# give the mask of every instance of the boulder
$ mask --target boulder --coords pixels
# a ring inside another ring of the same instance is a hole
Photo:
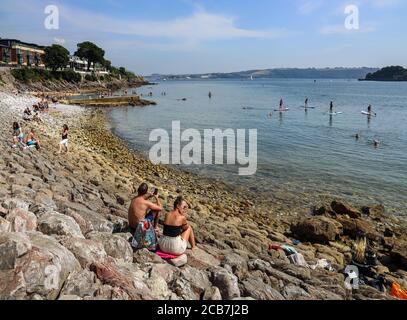
[[[205,291],[203,298],[203,300],[208,301],[218,301],[222,300],[222,297],[219,288],[213,286],[209,288]]]
[[[224,300],[229,300],[240,297],[240,292],[238,284],[238,278],[234,274],[223,268],[219,267],[211,268],[211,281],[214,286],[218,287]]]
[[[344,235],[347,235],[354,239],[360,236],[364,236],[371,240],[375,240],[379,239],[380,235],[376,230],[374,224],[370,221],[359,219],[353,219],[342,216],[337,218],[337,220],[342,226]]]
[[[256,278],[251,277],[242,282],[242,291],[245,296],[249,296],[257,300],[284,300],[284,298],[277,290],[273,288],[269,285]]]
[[[133,250],[129,242],[122,237],[118,236],[114,234],[97,232],[90,232],[86,237],[91,240],[97,241],[103,244],[104,249],[108,255],[114,258],[123,260],[125,262],[133,262]]]
[[[33,213],[23,209],[19,208],[15,208],[10,211],[6,218],[10,223],[11,229],[11,231],[18,232],[23,232],[32,231],[36,230],[37,226],[37,218]]]
[[[187,264],[188,262],[188,258],[186,254],[184,254],[176,258],[167,260],[170,264],[174,266],[179,268]]]
[[[3,207],[10,210],[15,208],[19,208],[28,211],[29,209],[29,204],[26,202],[20,199],[16,198],[8,198],[10,199],[6,199],[2,204]]]
[[[70,251],[71,251],[78,260],[83,268],[88,266],[95,262],[103,262],[107,258],[107,254],[103,246],[100,242],[79,238],[71,238],[63,240],[63,245]]]
[[[78,238],[84,238],[84,237],[79,226],[74,219],[66,215],[55,212],[51,213],[46,213],[40,217],[39,222],[38,229],[43,233],[49,235],[68,236]]]
[[[72,217],[79,226],[83,235],[85,235],[89,232],[94,231],[93,226],[90,221],[86,220],[78,213],[70,209],[66,209],[68,210],[65,210],[65,214],[70,217]]]
[[[31,251],[32,245],[30,240],[27,235],[20,233],[2,232],[0,235],[0,270],[15,269],[17,265],[18,259],[26,254]]]
[[[198,298],[199,299],[208,288],[211,287],[211,283],[209,280],[208,274],[204,271],[193,268],[189,266],[185,266],[181,271],[181,276],[188,281],[188,282]]]
[[[288,300],[309,300],[312,298],[309,293],[308,293],[302,288],[301,287],[289,284],[288,285],[284,287],[283,292],[282,292],[284,297]]]
[[[85,221],[91,225],[94,231],[103,232],[108,232],[112,233],[114,229],[114,224],[104,218],[96,212],[90,210],[85,206],[83,204],[71,202],[65,202],[60,204],[61,208],[63,208],[65,213],[69,209],[75,212],[81,216]]]
[[[399,241],[395,241],[393,248],[391,250],[390,254],[391,256],[396,262],[397,263],[402,266],[404,270],[407,270],[407,241],[401,240]]]
[[[150,272],[150,277],[156,274],[162,277],[168,283],[172,282],[174,279],[175,273],[177,272],[177,268],[168,264],[164,263],[162,264],[156,264],[152,265]]]
[[[323,216],[317,217],[312,217],[304,219],[295,224],[291,225],[291,231],[299,240],[304,241],[308,241],[316,243],[327,243],[334,240],[342,234],[342,225],[334,220]]]
[[[230,252],[226,252],[224,257],[221,263],[224,268],[227,265],[231,267],[232,271],[239,279],[241,278],[247,273],[248,269],[248,258],[246,254],[246,257],[244,252],[238,253],[231,251]]]
[[[150,294],[153,299],[158,300],[167,300],[171,297],[172,293],[169,289],[166,280],[158,274],[154,272],[151,276],[146,282],[147,285],[150,290]]]
[[[145,248],[144,249],[136,250],[133,253],[133,263],[141,264],[152,263],[164,263],[165,261],[160,257],[154,253]]]
[[[80,270],[80,265],[73,255],[65,248],[54,239],[37,232],[27,232],[26,234],[16,233],[5,233],[0,236],[0,262],[1,266],[0,271],[0,299],[28,299],[31,297],[35,297],[47,299],[53,299],[57,298],[64,283],[70,274]]]
[[[338,215],[347,215],[352,218],[357,218],[361,217],[361,214],[357,209],[346,203],[342,202],[333,201],[331,204],[331,207],[334,212]]]
[[[66,296],[77,296],[81,298],[88,296],[92,297],[96,295],[97,291],[100,289],[101,285],[100,281],[99,281],[94,273],[86,269],[84,269],[77,273],[71,274],[66,281],[61,291],[61,295]]]
[[[198,247],[189,255],[189,265],[198,269],[205,269],[209,267],[213,267],[221,265],[220,264],[220,260],[219,260],[211,254],[210,254],[206,251]]]
[[[11,226],[10,222],[5,219],[1,217],[0,218],[0,233],[6,232],[10,232],[11,230]]]
[[[372,206],[366,207],[362,207],[361,209],[362,213],[367,215],[374,220],[379,221],[385,218],[385,207],[382,205],[374,205]]]
[[[115,291],[118,295],[118,298],[123,297],[123,292],[127,295],[129,299],[136,300],[148,300],[152,298],[150,291],[137,275],[128,271],[134,266],[130,265],[126,267],[128,268],[120,269],[110,262],[104,261],[106,262],[95,262],[90,265],[90,270],[94,272],[102,283],[110,286],[113,288],[111,292],[110,299],[114,299]]]

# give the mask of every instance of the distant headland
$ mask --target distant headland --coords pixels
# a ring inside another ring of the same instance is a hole
[[[367,74],[365,79],[360,79],[360,81],[407,81],[407,69],[404,68],[400,66],[390,66],[381,69],[373,73],[371,73]]]
[[[154,74],[147,78],[158,80],[199,80],[228,79],[242,79],[240,80],[248,79],[248,80],[277,78],[278,79],[290,78],[303,79],[358,79],[365,78],[367,74],[376,72],[380,68],[371,68],[367,67],[355,68],[349,68],[340,67],[336,68],[281,68],[257,70],[252,70],[236,72],[226,73],[189,74],[178,74],[180,75],[169,74],[165,75],[161,74]]]

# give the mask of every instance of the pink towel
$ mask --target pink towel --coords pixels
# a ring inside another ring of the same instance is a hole
[[[179,257],[180,256],[165,253],[159,250],[155,252],[157,253],[156,254],[163,259],[167,260],[170,259],[175,259]]]

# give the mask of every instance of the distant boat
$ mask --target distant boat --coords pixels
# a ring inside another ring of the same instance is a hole
[[[251,77],[251,81],[255,80],[254,79],[252,74]]]

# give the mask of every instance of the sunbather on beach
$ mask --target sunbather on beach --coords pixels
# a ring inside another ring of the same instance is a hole
[[[15,148],[17,147],[19,143],[23,143],[24,137],[24,135],[20,126],[19,123],[15,122],[13,124],[13,148]]]
[[[146,219],[154,223],[154,227],[156,228],[158,224],[159,213],[163,210],[158,195],[158,193],[154,194],[148,193],[148,187],[146,183],[142,183],[138,189],[138,194],[131,202],[128,215],[130,228],[136,229],[138,223]],[[150,201],[153,197],[156,201],[156,204]]]
[[[137,196],[131,202],[128,213],[128,218],[130,231],[133,235],[132,246],[138,249],[143,248],[147,248],[151,250],[155,250],[156,240],[156,229],[158,225],[159,214],[162,208],[157,192],[153,194],[148,193],[148,187],[146,183],[142,183],[139,187]],[[155,198],[156,204],[150,201],[151,198]]]
[[[64,123],[61,134],[62,136],[62,140],[61,138],[60,144],[59,153],[62,153],[62,150],[64,147],[67,154],[69,150],[68,145],[68,137],[69,129],[67,125],[65,124]]]
[[[190,243],[192,251],[196,249],[196,245],[194,233],[192,227],[188,224],[187,217],[188,204],[181,195],[174,201],[174,210],[166,214],[164,225],[163,236],[159,240],[159,246],[161,251],[165,253],[176,255],[180,255],[184,254],[188,246],[188,243]]]
[[[39,139],[37,138],[36,133],[34,128],[32,128],[28,134],[26,136],[24,140],[24,141],[27,146],[28,147],[35,146],[37,150],[41,148],[41,144]]]

